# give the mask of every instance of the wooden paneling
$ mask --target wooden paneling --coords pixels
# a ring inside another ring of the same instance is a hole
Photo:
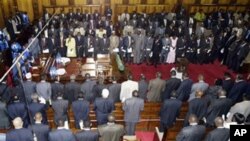
[[[229,4],[230,2],[230,0],[219,0],[219,4]]]
[[[75,0],[75,3],[76,5],[87,4],[86,1],[87,0]]]
[[[147,0],[147,4],[159,4],[159,0]]]

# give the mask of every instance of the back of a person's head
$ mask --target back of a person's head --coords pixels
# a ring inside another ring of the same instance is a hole
[[[71,76],[70,74],[70,79],[71,81],[75,81],[76,77],[73,73]]]
[[[222,79],[216,79],[215,81],[215,85],[218,86],[222,86]]]
[[[132,93],[133,98],[134,97],[138,97],[139,95],[138,91],[136,90],[135,89]]]
[[[199,74],[198,77],[199,82],[200,81],[205,79],[204,78],[203,74]]]
[[[204,93],[202,92],[204,91],[198,90],[197,92],[196,90],[195,97],[200,98],[202,97]]]
[[[232,118],[232,121],[238,123],[236,124],[241,124],[245,122],[245,119],[244,115],[239,113],[235,113]]]
[[[143,74],[140,75],[140,80],[146,80],[146,76]]]
[[[58,98],[62,98],[63,97],[63,93],[62,92],[58,92],[56,96]]]
[[[132,74],[129,74],[127,77],[128,80],[133,80],[133,78]]]
[[[84,93],[83,92],[79,92],[77,98],[79,99],[83,99],[84,97]]]
[[[182,76],[183,78],[184,79],[189,77],[187,72],[183,72]]]
[[[214,121],[215,122],[215,126],[218,127],[223,127],[224,123],[224,119],[223,121],[222,117],[216,117]]]
[[[219,90],[218,92],[218,96],[219,98],[222,97],[226,96],[227,92],[226,91],[222,89],[223,90]]]
[[[87,120],[83,122],[83,128],[90,128],[91,126],[91,122],[88,120]]]
[[[45,74],[42,74],[41,76],[41,80],[46,80],[46,78],[47,78]]]
[[[60,127],[64,127],[64,122],[66,122],[62,119],[60,119],[56,122],[58,122],[58,125],[56,126]]]
[[[42,120],[42,115],[39,111],[38,113],[36,113],[34,117],[35,121],[41,122]]]
[[[171,98],[177,98],[177,92],[176,91],[172,91],[171,96]]]
[[[33,102],[37,102],[39,98],[38,94],[37,93],[33,93],[31,96],[31,98]]]
[[[161,72],[157,72],[156,74],[156,78],[161,78],[162,76]]]
[[[114,123],[115,122],[115,118],[114,115],[110,114],[108,116],[108,122],[110,123]]]
[[[237,74],[236,79],[239,80],[243,80],[244,79],[242,74]]]
[[[174,70],[173,69],[170,73],[171,76],[176,76],[176,71]]]
[[[225,72],[224,75],[225,78],[231,78],[232,77],[230,73],[229,72]]]
[[[102,97],[104,98],[108,98],[109,94],[109,90],[105,88],[105,89],[102,90]]]
[[[23,122],[21,118],[20,117],[16,117],[12,122],[15,129],[19,129],[23,127]]]
[[[191,114],[189,117],[189,121],[188,119],[189,123],[189,124],[196,123],[198,123],[198,119],[196,115],[195,114]]]
[[[85,74],[85,79],[90,79],[90,74],[88,73]]]

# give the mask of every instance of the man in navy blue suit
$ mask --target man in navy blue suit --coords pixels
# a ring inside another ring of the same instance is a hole
[[[21,118],[19,117],[17,117],[12,121],[15,129],[11,130],[12,131],[7,132],[6,137],[6,141],[33,141],[33,137],[32,133],[29,129],[23,128],[23,122]]]
[[[242,75],[240,74],[239,73],[236,77],[235,83],[230,91],[228,95],[228,98],[232,99],[234,103],[235,103],[239,102],[243,100],[243,94],[246,92],[247,88],[247,82],[244,80]]]
[[[43,118],[41,113],[36,113],[34,117],[35,121],[35,123],[31,125],[28,126],[28,130],[29,129],[34,132],[35,136],[37,140],[38,141],[48,141],[48,135],[50,131],[50,130],[49,126],[42,123]]]
[[[88,121],[84,121],[82,131],[77,132],[75,135],[77,141],[99,141],[99,135],[97,131],[94,131],[90,129],[90,122]]]
[[[78,129],[80,129],[79,123],[82,119],[82,121],[86,121],[88,119],[89,109],[90,103],[86,100],[84,99],[84,95],[81,91],[78,96],[78,99],[72,103],[72,108],[74,115],[75,123],[75,127]]]
[[[94,102],[94,108],[96,115],[98,125],[100,125],[104,124],[108,122],[108,118],[107,120],[109,114],[115,109],[115,106],[113,100],[108,98],[109,92],[107,89],[103,89],[102,92],[102,98],[96,98],[96,100]]]
[[[174,90],[171,94],[171,95],[170,99],[166,99],[163,103],[160,111],[160,131],[163,132],[173,125],[176,120],[176,116],[177,118],[179,115],[182,103],[179,99],[176,99],[177,95],[175,91]]]
[[[180,85],[176,92],[178,96],[178,99],[182,101],[187,101],[191,92],[191,90],[193,82],[191,79],[189,79],[188,75],[185,71],[182,76],[183,80]]]
[[[49,141],[76,141],[75,138],[75,137],[71,131],[67,129],[64,128],[64,120],[60,120],[62,119],[58,120],[58,126],[56,130],[50,132],[49,135]]]

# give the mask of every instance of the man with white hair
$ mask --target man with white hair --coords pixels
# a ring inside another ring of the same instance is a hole
[[[16,117],[12,122],[14,126],[15,129],[11,130],[12,131],[7,132],[6,137],[6,141],[33,141],[33,137],[32,133],[29,129],[23,128],[23,122],[21,118],[20,117]]]
[[[31,95],[36,92],[36,82],[32,81],[32,74],[30,73],[26,73],[25,78],[26,76],[26,81],[24,81],[22,85],[23,85],[24,93],[26,98],[28,102],[31,102],[32,98],[31,100]]]
[[[112,112],[115,108],[114,102],[113,100],[108,98],[109,94],[109,90],[107,89],[103,89],[102,92],[102,97],[100,98],[96,98],[96,100],[94,102],[94,108],[96,115],[96,117],[98,125],[106,124],[108,120],[107,118],[110,113],[112,113]]]

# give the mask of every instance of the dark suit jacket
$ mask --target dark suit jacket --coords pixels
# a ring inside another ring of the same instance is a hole
[[[86,121],[88,119],[89,109],[90,103],[87,101],[83,99],[82,100],[78,100],[73,102],[72,105],[72,109],[74,114],[75,124],[76,128],[80,128],[79,124],[80,120]]]
[[[79,92],[80,92],[80,84],[76,82],[68,82],[67,84],[66,82],[64,89],[65,89],[64,92],[64,98],[72,102],[76,100],[77,97]]]
[[[52,100],[55,100],[57,96],[58,92],[64,93],[64,85],[63,84],[58,82],[53,82],[55,83],[51,83],[51,88],[52,94],[51,98],[52,96]]]
[[[29,129],[23,128],[19,129],[14,129],[8,132],[7,131],[6,137],[6,141],[33,141],[33,137],[32,133]]]
[[[113,100],[109,99],[101,98],[97,98],[94,102],[94,109],[96,113],[96,118],[99,125],[107,123],[108,120],[107,119],[108,115],[115,109],[115,106]]]
[[[197,116],[198,120],[200,120],[204,117],[205,117],[207,110],[207,101],[201,98],[196,98],[192,100],[189,103],[188,114],[187,112],[186,117],[184,122],[184,126],[187,126],[188,124],[188,119],[191,114],[195,114]]]
[[[191,92],[191,90],[193,82],[191,79],[186,79],[182,81],[179,87],[176,92],[177,92],[178,98],[179,100],[183,101],[187,101]]]
[[[227,80],[223,80],[222,83],[222,87],[227,93],[228,95],[230,91],[234,84],[234,81],[231,79]]]
[[[230,109],[232,105],[232,100],[227,98],[221,98],[213,100],[209,107],[208,108],[206,116],[207,124],[210,125],[214,125],[214,119],[219,116],[221,117],[224,113],[225,117],[226,115]]]
[[[59,119],[67,120],[68,105],[68,101],[66,100],[60,99],[56,99],[58,100],[52,101],[52,107],[54,111],[54,119],[57,124],[57,122]]]
[[[180,110],[182,103],[180,100],[176,99],[166,99],[163,103],[160,110],[160,121],[165,124],[169,127],[171,127],[174,123],[176,121],[176,117],[180,116],[179,115]]]
[[[88,101],[92,101],[93,99],[93,88],[96,83],[95,81],[91,80],[86,80],[81,86],[81,88],[80,88],[83,93],[85,93],[86,96],[85,97]]]
[[[87,131],[82,131],[78,132],[75,134],[76,140],[77,141],[99,141],[99,136],[98,132],[94,131],[89,131],[85,130]]]
[[[10,98],[10,90],[7,84],[4,83],[0,83],[0,96],[2,97],[2,101],[3,99],[7,104],[9,102]]]
[[[10,118],[10,120],[12,120],[16,118],[17,117],[21,117],[24,123],[24,126],[28,126],[27,125],[28,120],[27,117],[28,119],[27,114],[28,116],[25,104],[21,102],[14,102],[16,103],[9,104],[7,107],[8,114]]]
[[[164,99],[169,99],[172,92],[173,91],[178,89],[181,83],[181,80],[177,78],[171,78],[167,80],[166,83],[165,90],[162,95],[162,101],[166,100]]]
[[[230,130],[225,128],[218,128],[216,129],[215,129],[209,133],[206,137],[205,141],[228,141],[230,136],[230,133],[229,135]]]
[[[109,91],[109,98],[111,98],[115,103],[120,101],[120,97],[121,85],[120,83],[114,83],[112,84],[108,87]]]
[[[36,113],[40,112],[41,113],[43,118],[42,123],[47,124],[48,123],[47,120],[46,109],[47,111],[47,106],[44,104],[33,102],[29,104],[29,111],[32,117],[34,117]],[[33,119],[32,121],[34,121]]]
[[[50,132],[49,135],[49,141],[76,141],[74,136],[72,132],[70,130],[64,129],[57,129],[55,130]]]
[[[193,126],[188,126],[183,128],[177,136],[176,139],[176,141],[202,141],[203,138],[205,134],[205,130],[206,130],[204,126],[200,125],[195,125]]]
[[[246,91],[247,87],[247,82],[243,80],[244,81],[237,82],[234,84],[228,95],[228,98],[232,99],[234,103],[235,102],[236,103],[242,101],[243,99],[243,95]]]
[[[122,107],[125,113],[124,114],[124,121],[127,122],[131,122],[135,123],[139,122],[140,118],[140,112],[144,110],[144,100],[140,98],[134,97],[126,99],[124,103],[123,102],[123,107]]]
[[[36,83],[32,81],[24,81],[23,84],[24,93],[29,103],[30,101],[31,103],[31,95],[35,93],[36,91]]]
[[[148,82],[146,80],[142,80],[138,82],[139,88],[138,93],[139,91],[139,97],[143,99],[146,99],[148,87]]]
[[[50,129],[48,125],[41,124],[35,123],[37,124],[33,124],[31,127],[31,124],[28,128],[28,129],[33,130],[36,135],[37,139],[37,141],[48,141],[48,135],[50,131]]]

